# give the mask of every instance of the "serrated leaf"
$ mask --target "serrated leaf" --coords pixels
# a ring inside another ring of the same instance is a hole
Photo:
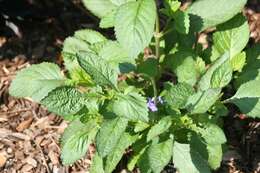
[[[205,62],[202,58],[198,57],[196,58],[195,67],[196,69],[200,75],[204,74],[206,70],[206,66]]]
[[[182,83],[186,83],[193,86],[196,83],[198,74],[195,67],[195,62],[193,58],[193,54],[191,52],[185,51],[178,51],[174,56],[172,69],[176,74],[178,78],[178,82]]]
[[[134,131],[136,133],[140,132],[146,129],[150,126],[149,124],[141,121],[139,121],[135,124]]]
[[[178,10],[178,11],[174,13],[173,17],[175,21],[175,25],[174,25],[176,30],[180,33],[183,34],[188,34],[189,32],[190,22],[188,13],[184,12],[180,10]]]
[[[116,119],[106,120],[105,120],[101,126],[101,128],[98,133],[96,138],[97,150],[100,155],[102,158],[108,155],[114,148],[117,144],[121,136],[124,132],[127,126],[128,122],[126,119],[122,118],[114,118]]]
[[[222,88],[229,84],[229,82],[230,82],[232,78],[232,74],[233,70],[231,65],[229,61],[226,61],[226,62],[217,68],[216,69],[213,73],[211,79],[210,83],[212,89],[213,88]]]
[[[91,165],[90,169],[90,173],[105,173],[103,167],[103,159],[99,156],[97,152],[96,152]]]
[[[145,75],[150,77],[154,77],[159,73],[158,68],[159,70],[158,65],[158,60],[154,58],[149,58],[147,59],[143,62],[139,64],[137,68],[137,72]]]
[[[182,144],[175,141],[174,143],[173,150],[173,162],[175,166],[180,173],[211,173],[210,169],[207,163],[207,162],[199,152],[192,148],[191,148],[190,144]]]
[[[165,92],[164,97],[163,97],[166,103],[174,107],[175,108],[183,108],[185,105],[189,96],[190,96],[195,93],[193,87],[187,84],[183,83],[179,83],[175,85],[169,84],[171,83],[166,83],[165,86]]]
[[[250,81],[241,85],[235,95],[231,98],[226,101],[233,103],[238,106],[241,111],[248,116],[253,117],[260,117],[260,91],[259,87],[260,85],[260,80],[252,80],[254,81]]]
[[[136,57],[150,42],[153,35],[154,28],[156,15],[156,6],[154,1],[150,0],[140,0],[136,2],[129,2],[121,6],[117,12],[115,19],[115,30],[117,39],[124,49],[128,52],[130,57],[136,58]]]
[[[73,115],[80,111],[84,106],[84,98],[82,94],[80,92],[73,88],[69,87],[59,87],[52,91],[42,100],[39,102],[43,105],[50,111],[63,116],[69,115]]]
[[[216,70],[217,69],[229,59],[229,55],[230,54],[226,53],[224,55],[215,61],[211,67],[210,66],[204,75],[203,75],[198,83],[198,89],[202,91],[206,90],[210,88],[211,88],[211,81],[213,74]]]
[[[204,126],[202,130],[201,129],[199,133],[201,134],[202,138],[204,138],[206,143],[212,145],[222,144],[226,143],[226,138],[224,133],[222,129],[218,126],[216,124],[208,123],[208,124]]]
[[[193,114],[199,114],[207,112],[214,103],[218,100],[221,90],[222,89],[209,89],[205,91],[200,91],[193,95],[189,97],[187,103],[186,102],[186,107],[192,115]]]
[[[9,91],[12,96],[17,97],[29,97],[38,102],[48,95],[49,92],[56,88],[60,86],[65,85],[65,79],[59,68],[56,64],[48,63],[40,63],[42,64],[33,65],[18,72],[18,73],[15,78],[11,84]]]
[[[61,157],[63,164],[68,165],[73,163],[77,160],[83,157],[86,153],[89,145],[94,139],[96,135],[98,128],[97,123],[93,120],[91,120],[85,124],[81,123],[79,120],[75,120],[66,128],[64,133],[61,139],[62,150]]]
[[[213,38],[214,46],[220,54],[224,54],[225,52],[229,52],[230,59],[231,59],[236,55],[242,51],[247,44],[249,39],[249,27],[246,19],[241,13],[233,18],[229,21],[223,24],[218,26],[217,29],[218,31],[213,34]]]
[[[79,30],[75,32],[74,37],[78,39],[82,40],[90,44],[93,44],[101,42],[107,41],[107,40],[103,35],[96,31],[89,29],[81,29],[83,30]]]
[[[99,57],[95,54],[88,52],[82,52],[76,56],[80,65],[92,78],[97,85],[103,86],[107,85],[113,88],[116,88],[117,84],[117,74],[116,72],[106,61]]]
[[[159,135],[163,133],[169,129],[172,123],[172,120],[170,116],[162,118],[158,123],[157,123],[153,126],[152,126],[147,135],[147,142],[148,142]]]
[[[246,53],[244,52],[242,52],[234,56],[231,60],[231,63],[230,61],[233,71],[236,71],[241,72],[243,68],[246,63]]]
[[[149,163],[152,171],[155,173],[160,173],[167,164],[169,163],[172,156],[173,143],[173,139],[167,139],[169,140],[156,144],[154,144],[149,147],[147,152],[148,152]]]
[[[133,143],[138,139],[138,135],[132,136],[129,134],[125,132],[126,133],[123,133],[118,142],[114,148],[114,149],[106,158],[105,171],[106,173],[110,173],[114,170],[121,159],[126,149]]]
[[[192,30],[196,32],[197,31],[202,31],[208,28],[213,27],[219,24],[223,23],[227,21],[237,14],[242,11],[243,8],[247,1],[248,0],[232,0],[226,1],[228,0],[218,0],[217,4],[215,0],[199,0],[195,2],[191,4],[191,5],[188,9],[188,13],[190,14],[191,26]]]
[[[148,110],[147,106],[146,99],[137,93],[131,92],[126,95],[120,94],[117,96],[117,100],[114,102],[113,106],[113,110],[115,114],[121,117],[123,117],[133,121],[142,121],[147,122],[148,120]]]

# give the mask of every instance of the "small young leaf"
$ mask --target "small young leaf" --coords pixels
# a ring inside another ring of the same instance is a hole
[[[213,27],[219,24],[223,23],[227,21],[240,12],[241,12],[247,1],[248,0],[218,0],[217,4],[215,0],[197,0],[196,2],[192,3],[190,7],[188,9],[188,13],[190,14],[191,26],[192,30],[196,32],[202,31],[208,28]]]
[[[173,151],[173,162],[175,166],[180,173],[211,173],[210,169],[207,163],[207,162],[199,152],[192,148],[191,147],[189,144],[183,144],[176,142],[174,142]]]
[[[170,83],[166,83],[165,86],[165,92],[164,97],[163,97],[166,103],[178,109],[179,108],[183,108],[185,105],[189,96],[190,96],[195,93],[193,87],[185,83],[179,83],[175,85],[173,85]]]
[[[229,21],[217,27],[218,31],[213,34],[214,47],[215,47],[220,54],[224,54],[225,52],[229,52],[230,56],[229,54],[230,59],[231,59],[236,55],[242,51],[247,44],[249,39],[249,27],[246,19],[241,13],[233,18]]]
[[[101,126],[101,128],[98,133],[96,139],[97,146],[97,150],[99,154],[102,158],[108,155],[114,148],[117,144],[121,136],[124,132],[127,126],[128,122],[126,119],[122,118],[114,118],[116,119],[106,120],[105,120]]]
[[[147,135],[147,142],[148,142],[154,138],[163,133],[169,129],[172,123],[172,120],[170,116],[169,116],[162,118],[160,121],[153,126],[152,126]]]
[[[116,88],[117,84],[117,74],[115,70],[105,61],[101,58],[99,57],[95,54],[88,52],[81,52],[77,57],[80,65],[92,78],[96,83],[97,84],[103,86],[108,85],[113,88]]]
[[[133,93],[128,93],[127,95],[119,94],[117,99],[114,103],[113,106],[113,110],[115,114],[121,117],[123,117],[133,121],[138,121],[138,120],[146,122],[148,121],[148,110],[147,106],[146,99],[137,93],[131,92]]]
[[[130,57],[135,58],[150,42],[153,35],[154,28],[156,16],[156,6],[155,1],[151,0],[139,0],[136,2],[129,2],[121,6],[117,12],[115,19],[115,30],[117,39],[124,49],[128,52]]]
[[[186,107],[192,115],[193,114],[199,114],[207,112],[214,103],[218,100],[221,90],[222,89],[209,89],[205,91],[201,91],[189,97],[187,103],[186,102]]]
[[[260,90],[259,88],[260,84],[260,80],[252,80],[254,81],[250,81],[241,85],[235,95],[231,98],[226,101],[233,103],[239,107],[242,112],[248,116],[253,117],[260,117],[260,108],[259,110],[260,102]]]
[[[63,116],[69,115],[73,115],[80,111],[83,108],[84,104],[84,100],[83,96],[80,92],[73,88],[69,87],[59,87],[52,91],[42,100],[39,102],[43,105],[50,111]]]
[[[37,65],[33,65],[18,72],[18,73],[13,81],[9,90],[9,91],[12,96],[19,97],[31,97],[33,100],[38,102],[48,95],[49,92],[60,86],[65,85],[65,79],[61,72],[59,68],[56,64],[48,63],[42,63]]]
[[[229,61],[226,61],[225,63],[220,66],[213,72],[211,80],[211,88],[222,88],[224,87],[231,81],[232,77],[232,71],[233,73],[232,67]]]
[[[93,120],[88,121],[86,124],[81,123],[79,120],[75,120],[66,128],[61,140],[62,150],[61,157],[63,164],[68,165],[73,163],[77,160],[83,157],[86,153],[89,145],[94,139],[98,130],[98,128],[97,123]]]
[[[126,149],[133,143],[138,139],[138,135],[132,136],[129,134],[125,132],[126,133],[123,133],[118,142],[111,153],[106,157],[105,172],[107,173],[111,173],[115,168],[121,159]]]

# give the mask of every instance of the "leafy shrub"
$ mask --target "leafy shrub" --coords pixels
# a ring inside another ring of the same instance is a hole
[[[223,147],[226,142],[226,138],[221,128],[222,124],[222,117],[229,114],[227,104],[234,104],[245,114],[250,117],[260,117],[260,74],[260,45],[244,50],[249,39],[249,29],[246,18],[240,13],[247,0],[244,0],[209,0],[198,0],[191,4],[187,10],[180,10],[181,3],[176,0],[164,0],[162,8],[157,7],[156,2],[152,0],[83,0],[85,6],[95,15],[100,18],[100,28],[107,28],[114,27],[116,40],[109,40],[98,32],[88,29],[80,30],[65,40],[62,53],[67,71],[64,75],[56,64],[48,63],[43,63],[31,66],[20,71],[17,75],[10,88],[10,93],[16,97],[29,97],[45,106],[50,111],[62,116],[71,122],[61,138],[62,153],[61,157],[64,164],[71,164],[85,155],[89,145],[94,142],[97,150],[90,171],[92,173],[109,173],[114,170],[126,151],[129,155],[127,167],[131,172],[137,166],[142,173],[154,172],[160,173],[171,160],[180,173],[207,173],[220,166]],[[212,37],[212,45],[204,50],[197,40],[197,36],[200,32],[213,27],[217,27]],[[159,12],[164,24],[160,27]],[[230,98],[234,89],[238,91]]]

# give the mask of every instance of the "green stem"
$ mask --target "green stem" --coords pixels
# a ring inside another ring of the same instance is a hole
[[[156,83],[155,78],[151,78],[151,80],[153,88],[155,100],[156,103],[156,99],[158,95]]]

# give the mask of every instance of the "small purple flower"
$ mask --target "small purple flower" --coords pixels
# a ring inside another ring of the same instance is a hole
[[[154,99],[148,98],[148,102],[147,105],[149,109],[153,112],[159,111],[158,110],[158,109],[155,103]]]
[[[157,98],[148,98],[147,107],[153,112],[159,111],[158,110],[158,109],[156,105],[156,101],[157,101],[161,104],[163,104],[163,101],[161,97],[160,96],[156,99]]]

